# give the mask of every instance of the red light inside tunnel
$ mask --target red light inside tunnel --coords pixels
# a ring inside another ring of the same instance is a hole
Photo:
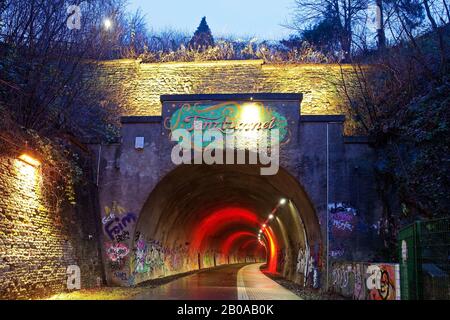
[[[258,224],[258,218],[255,213],[245,209],[237,207],[226,207],[213,212],[200,221],[200,222],[194,230],[191,250],[198,251],[202,249],[205,244],[204,242],[208,236],[214,235],[228,226],[239,224],[243,226],[247,225],[248,226],[253,227]]]
[[[241,238],[248,237],[253,237],[256,235],[255,234],[250,232],[244,231],[238,231],[240,232],[236,232],[227,237],[227,238],[223,244],[222,247],[222,253],[226,255],[229,255],[230,251],[231,248],[234,243]]]
[[[276,273],[277,259],[277,250],[278,250],[274,235],[273,234],[272,230],[270,227],[264,229],[264,233],[267,237],[269,244],[269,254],[267,270],[271,273]]]
[[[207,248],[207,241],[209,237],[219,235],[224,232],[227,228],[239,226],[245,227],[249,227],[255,230],[260,230],[261,222],[258,216],[253,211],[238,207],[228,207],[226,208],[222,208],[213,212],[200,221],[194,230],[191,248],[191,252],[196,254]],[[271,227],[266,227],[263,231],[267,239],[268,243],[268,271],[275,273],[276,271],[277,259],[277,243]],[[250,232],[238,231],[233,233],[226,239],[221,248],[223,251],[228,253],[235,241],[241,237],[248,236],[254,237],[257,235]]]
[[[257,243],[259,242],[255,239],[249,239],[240,246],[240,249],[244,250],[248,248],[250,245],[251,244]]]

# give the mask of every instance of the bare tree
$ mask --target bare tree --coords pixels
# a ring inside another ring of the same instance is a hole
[[[123,4],[121,0],[78,2],[79,7],[73,7],[74,2],[61,0],[50,1],[40,0],[6,0],[0,15],[1,27],[0,50],[0,99],[15,121],[25,128],[29,128],[45,134],[50,134],[63,130],[79,130],[78,119],[72,117],[80,113],[73,110],[93,105],[86,100],[92,99],[92,82],[88,76],[95,64],[87,63],[88,59],[95,60],[106,57],[114,46],[112,30],[105,30],[103,23],[105,18],[111,17],[121,9]],[[70,19],[79,19],[72,29]]]
[[[429,0],[423,0],[423,5],[425,9],[426,14],[429,21],[430,22],[433,33],[437,36],[439,47],[440,56],[442,69],[441,70],[442,73],[444,73],[447,66],[447,53],[446,46],[444,38],[444,33],[443,28],[440,27],[437,22],[431,10],[431,5]],[[443,0],[443,5],[448,9],[446,4]],[[443,21],[445,25],[445,20],[441,20]]]
[[[363,19],[368,5],[368,0],[296,0],[296,6],[291,27],[299,31],[304,30],[308,24],[319,22],[324,19],[331,19],[335,24],[336,32],[338,35],[341,47],[344,53],[345,60],[349,61],[351,58],[353,39],[353,33],[355,25]]]

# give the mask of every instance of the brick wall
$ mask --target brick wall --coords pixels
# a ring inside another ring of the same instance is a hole
[[[312,64],[264,64],[262,60],[224,61],[195,62],[151,63],[142,63],[138,60],[121,59],[117,60],[106,61],[100,64],[100,76],[94,77],[96,84],[110,92],[110,97],[114,96],[118,105],[124,109],[123,115],[130,115],[153,116],[161,115],[160,95],[167,94],[199,94],[222,93],[256,93],[260,92],[275,93],[303,93],[302,114],[341,114],[343,98],[339,96],[336,87],[341,78],[341,70],[345,73],[347,78],[354,74],[350,65]]]
[[[98,240],[95,224],[94,203],[92,197],[93,193],[86,189],[77,197],[81,201],[73,208],[64,209],[56,212],[47,209],[41,195],[41,171],[13,157],[0,154],[0,299],[15,299],[44,297],[54,293],[65,291],[67,279],[66,270],[68,265],[77,264],[81,270],[81,287],[86,288],[96,286],[98,281],[102,276],[101,258],[98,251]]]

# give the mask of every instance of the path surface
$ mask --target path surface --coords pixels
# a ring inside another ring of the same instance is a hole
[[[234,300],[238,299],[247,300],[259,299],[264,300],[278,299],[295,300],[301,299],[299,297],[263,274],[260,270],[261,263],[247,265],[243,264],[222,266],[212,269],[200,271],[190,275],[182,277],[165,284],[157,286],[149,285],[145,285],[132,288],[120,287],[106,287],[80,290],[69,293],[63,293],[52,296],[50,299],[64,300],[119,300],[123,299],[128,300],[176,300],[180,299],[187,300]]]
[[[174,281],[156,288],[150,289],[146,292],[135,296],[134,299],[175,299],[198,300],[234,300],[238,299],[243,300],[300,300],[298,296],[278,284],[263,274],[259,269],[262,264],[258,263],[244,266],[240,265],[225,266],[215,269],[203,271]]]
[[[283,287],[263,274],[260,269],[261,264],[253,264],[242,267],[238,272],[237,280],[238,298],[240,300],[301,300],[301,298],[287,289]]]

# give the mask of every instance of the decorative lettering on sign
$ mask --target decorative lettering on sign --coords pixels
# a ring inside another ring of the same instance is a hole
[[[164,125],[166,129],[173,131],[179,129],[185,129],[189,132],[195,130],[195,123],[201,123],[204,131],[213,129],[223,133],[227,133],[231,132],[246,137],[249,132],[255,132],[263,130],[279,129],[279,141],[283,143],[288,133],[288,125],[287,119],[271,108],[266,106],[261,102],[254,102],[240,103],[233,101],[215,104],[197,103],[192,104],[188,103],[182,104],[170,117],[166,117],[164,121]]]

